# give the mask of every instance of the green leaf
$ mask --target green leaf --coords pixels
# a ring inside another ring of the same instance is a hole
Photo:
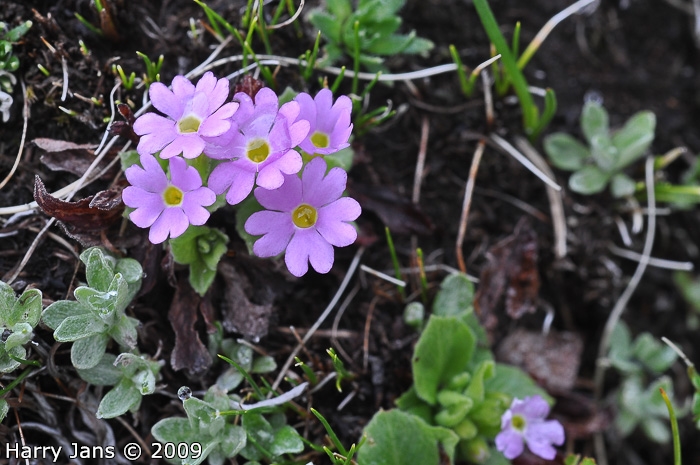
[[[590,142],[591,148],[591,155],[598,167],[605,172],[612,172],[619,158],[619,154],[617,149],[613,144],[608,134],[597,134],[592,137]]]
[[[610,186],[611,192],[614,197],[619,198],[633,195],[636,189],[636,182],[624,173],[618,173],[612,177]]]
[[[350,16],[352,12],[352,4],[350,0],[327,0],[326,3],[329,11],[341,21]]]
[[[469,385],[464,393],[477,403],[483,402],[485,394],[484,382],[489,379],[493,378],[495,366],[494,361],[488,360],[480,363],[472,375]]]
[[[260,450],[252,444],[253,441],[261,448],[268,451],[272,445],[273,435],[272,427],[269,423],[261,414],[253,412],[247,412],[242,418],[242,425],[246,432],[248,438],[248,442],[245,447],[241,450],[240,455],[249,460],[261,460],[264,456]]]
[[[365,429],[367,440],[358,452],[358,462],[364,465],[404,465],[409,464],[440,465],[440,453],[439,444],[441,444],[448,456],[453,457],[455,447],[459,439],[455,433],[445,428],[429,425],[417,417],[399,410],[377,412]]]
[[[403,50],[402,54],[417,54],[423,56],[430,52],[434,47],[434,43],[427,39],[419,37],[414,37],[410,44]]]
[[[70,316],[86,315],[90,314],[90,310],[79,302],[74,301],[60,300],[49,305],[43,312],[41,319],[45,325],[54,330],[64,321],[64,319]]]
[[[459,317],[473,312],[474,286],[464,273],[455,273],[446,277],[440,285],[440,289],[437,294],[433,303],[432,311],[436,316],[455,317]]]
[[[591,144],[594,137],[607,137],[609,134],[609,118],[607,112],[600,102],[590,100],[586,102],[582,111],[581,120],[581,129],[587,141]]]
[[[227,424],[224,430],[224,433],[221,437],[220,449],[225,457],[231,458],[238,454],[245,446],[247,442],[246,434],[244,428],[238,425]]]
[[[116,384],[122,379],[122,371],[114,365],[116,358],[113,354],[105,353],[96,365],[88,369],[76,369],[80,377],[87,382],[96,386],[111,386]]]
[[[141,287],[143,276],[143,270],[141,264],[136,260],[129,258],[123,258],[118,260],[115,269],[115,273],[120,273],[128,285],[128,296],[129,303],[136,295]]]
[[[514,398],[518,398],[523,399],[528,396],[539,395],[553,406],[554,400],[545,390],[541,388],[523,371],[519,367],[498,363],[496,363],[494,375],[491,379],[486,380],[484,384],[487,392],[498,392],[506,394]]]
[[[668,346],[658,341],[649,333],[645,332],[637,336],[632,347],[632,354],[653,372],[657,374],[661,374],[670,368],[677,359],[677,355],[675,351]]]
[[[239,204],[236,216],[236,230],[239,235],[244,241],[248,249],[249,254],[253,256],[253,247],[254,243],[260,236],[253,236],[247,233],[244,227],[245,223],[253,213],[264,210],[257,200],[254,196],[249,196],[248,198]]]
[[[33,330],[32,326],[27,323],[17,323],[9,329],[13,332],[6,339],[4,344],[5,350],[9,350],[13,348],[18,346],[22,346],[31,340],[33,335]]]
[[[432,405],[436,404],[436,396],[440,387],[447,384],[452,377],[465,369],[472,356],[475,346],[475,337],[467,325],[454,318],[432,315],[416,346],[412,362],[412,367],[416,392],[422,399]]]
[[[429,424],[433,422],[433,408],[423,400],[416,394],[414,386],[411,386],[408,391],[404,392],[395,402],[398,408],[422,419]]]
[[[105,353],[106,347],[110,337],[105,333],[99,333],[87,337],[81,338],[75,341],[71,349],[71,361],[74,367],[78,369],[87,369],[95,367],[100,361]]]
[[[620,321],[613,330],[610,348],[608,357],[612,365],[619,370],[625,373],[636,373],[640,371],[640,366],[632,360],[633,355],[631,345],[632,344],[631,337],[628,327],[624,322]]]
[[[379,55],[393,55],[401,53],[415,40],[415,31],[411,34],[407,35],[391,35],[387,37],[379,37],[363,48],[363,51],[369,53]]]
[[[18,346],[8,350],[6,350],[0,347],[0,373],[9,373],[13,371],[22,364],[9,356],[11,355],[18,359],[22,359],[22,360],[26,358],[26,351],[23,346]]]
[[[303,442],[297,431],[291,426],[286,425],[274,432],[274,438],[270,447],[270,451],[275,457],[287,453],[297,454],[302,452],[304,448]]]
[[[97,418],[113,418],[123,414],[130,410],[133,406],[141,401],[141,395],[138,389],[130,379],[122,379],[118,384],[105,395],[99,405],[96,415]]]
[[[308,17],[308,21],[319,30],[326,39],[336,44],[340,44],[342,39],[342,28],[343,22],[326,12],[319,10],[313,10]]]
[[[191,459],[189,458],[182,460],[182,465],[197,465],[203,462],[219,444],[219,441],[200,435],[198,431],[191,428],[190,423],[186,418],[166,418],[156,423],[152,428],[151,432],[154,438],[163,444],[172,443],[176,444],[183,443],[192,444],[196,442],[201,446],[201,454],[198,459]]]
[[[29,324],[33,329],[38,323],[42,313],[42,294],[40,290],[36,289],[26,289],[19,298],[15,299],[13,295],[14,304],[8,316],[4,320],[7,325],[10,326],[20,322]]]
[[[654,139],[656,120],[654,113],[647,111],[643,111],[632,116],[626,123],[623,128],[615,133],[612,138],[612,142],[619,152],[616,168],[621,169],[631,164],[644,154],[648,149]]]
[[[136,347],[137,339],[137,328],[140,323],[134,318],[128,317],[123,314],[115,321],[115,323],[109,330],[109,334],[119,345],[123,349],[130,350]]]
[[[575,171],[579,170],[584,166],[584,162],[590,157],[590,153],[587,147],[568,134],[559,132],[545,137],[543,144],[545,152],[554,166],[560,169],[568,171]]]
[[[641,420],[640,426],[647,437],[653,441],[661,444],[665,444],[669,442],[671,438],[671,434],[666,422],[654,417],[648,417]]]
[[[339,167],[348,172],[352,166],[355,153],[351,146],[350,146],[336,152],[323,156],[323,157],[327,164],[328,170],[329,170],[335,167]]]
[[[226,253],[228,238],[225,234],[215,229],[204,226],[190,226],[184,234],[170,241],[172,255],[177,263],[190,265],[189,281],[192,286],[200,295],[204,295],[215,278],[217,265],[221,257]]]
[[[121,152],[120,155],[121,168],[124,171],[132,165],[139,164],[140,160],[140,156],[136,150],[128,150],[130,151]]]
[[[86,265],[86,277],[89,286],[99,291],[106,292],[110,287],[114,274],[114,269],[116,265],[116,259],[107,253],[100,247],[92,247],[87,249],[80,255],[80,260]]]
[[[407,0],[359,0],[357,10],[358,12],[366,11],[368,16],[375,21],[379,21],[397,14],[398,11],[403,7]]]
[[[56,329],[54,333],[54,338],[60,342],[69,342],[73,341],[106,331],[107,326],[102,320],[91,314],[79,314],[81,315],[70,316],[66,317]]]
[[[588,195],[602,192],[607,184],[609,177],[608,173],[604,173],[599,167],[589,165],[574,173],[569,179],[569,187],[575,192]]]
[[[0,422],[2,422],[6,416],[9,410],[8,402],[3,399],[0,399]]]
[[[269,356],[261,356],[254,359],[252,367],[250,371],[253,373],[269,373],[275,370],[277,367],[275,360]]]

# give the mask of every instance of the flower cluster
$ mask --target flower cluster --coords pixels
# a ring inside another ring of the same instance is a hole
[[[358,235],[352,223],[362,210],[356,200],[342,196],[348,177],[342,168],[332,168],[329,172],[323,157],[348,147],[352,128],[351,117],[352,103],[346,95],[334,100],[330,90],[322,89],[314,98],[302,92],[291,101],[280,106],[278,96],[269,88],[261,88],[254,97],[240,91],[228,102],[229,82],[208,72],[194,85],[184,76],[175,76],[170,89],[158,81],[150,86],[149,93],[153,106],[163,114],[147,113],[136,119],[132,129],[141,137],[137,147],[141,163],[130,167],[124,172],[130,184],[123,192],[123,202],[134,210],[128,215],[137,226],[150,229],[149,238],[154,244],[178,237],[191,225],[204,225],[216,203],[216,195],[224,196],[228,204],[237,205],[253,194],[265,210],[253,213],[244,224],[247,234],[263,236],[254,243],[253,251],[259,257],[273,257],[285,251],[285,262],[292,275],[301,276],[307,272],[309,263],[319,273],[329,272],[334,260],[333,246],[342,247],[353,243]],[[209,163],[197,163],[199,157],[208,157]]]
[[[514,399],[510,407],[503,415],[501,419],[501,431],[495,438],[496,447],[508,459],[514,459],[523,453],[525,443],[532,453],[547,460],[555,459],[556,451],[552,445],[563,445],[565,437],[564,430],[561,424],[555,420],[545,420],[549,413],[549,404],[541,397],[536,395],[523,399]]]

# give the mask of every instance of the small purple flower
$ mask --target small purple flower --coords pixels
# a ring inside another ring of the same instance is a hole
[[[537,395],[528,397],[523,400],[514,399],[509,409],[501,417],[501,431],[495,438],[496,447],[508,459],[513,459],[519,456],[524,450],[524,443],[526,443],[531,452],[544,459],[551,460],[555,458],[557,452],[552,445],[563,445],[565,438],[563,426],[556,420],[545,421],[550,409],[548,403],[541,397]]]
[[[172,91],[160,82],[153,82],[148,90],[153,106],[168,117],[164,117],[155,113],[147,113],[141,116],[135,121],[133,128],[136,134],[142,136],[136,150],[140,155],[160,153],[161,158],[168,159],[180,154],[189,159],[197,157],[205,151],[208,145],[230,129],[231,125],[229,119],[239,107],[237,102],[224,103],[229,93],[229,82],[225,79],[216,79],[212,72],[206,72],[195,86],[185,76],[176,76],[172,82]]]
[[[318,273],[326,273],[331,269],[334,259],[333,246],[342,247],[352,244],[357,239],[357,233],[353,225],[347,223],[356,220],[362,211],[358,201],[348,197],[341,197],[347,183],[347,173],[340,168],[332,168],[326,176],[326,162],[321,158],[315,158],[307,164],[300,179],[298,175],[286,175],[283,184],[278,189],[272,190],[261,188],[255,189],[255,197],[266,210],[252,214],[245,223],[245,231],[252,235],[263,235],[254,243],[253,250],[258,257],[273,257],[285,251],[285,262],[290,272],[298,278],[308,272],[308,262]]]
[[[300,110],[297,120],[306,120],[310,122],[310,128],[308,136],[299,144],[302,150],[311,155],[316,154],[325,155],[334,153],[349,146],[348,140],[353,127],[351,123],[352,101],[346,96],[340,96],[334,104],[332,93],[329,89],[321,89],[313,100],[308,93],[299,93],[294,100],[300,104]]]
[[[217,166],[212,172],[207,183],[218,195],[227,190],[226,199],[229,204],[234,205],[245,199],[251,192],[255,184],[266,189],[275,189],[281,186],[284,180],[284,176],[298,173],[302,167],[302,157],[293,149],[307,136],[309,129],[309,121],[295,121],[300,111],[299,104],[293,101],[285,104],[279,109],[278,97],[275,92],[268,88],[263,88],[255,95],[255,103],[246,93],[237,93],[234,97],[240,101],[240,107],[231,119],[232,128],[217,146],[206,153],[211,158],[229,160]]]
[[[214,192],[206,187],[202,187],[201,177],[195,168],[188,166],[182,157],[171,158],[169,162],[170,180],[169,180],[155,157],[149,154],[140,155],[141,166],[133,165],[125,170],[125,174],[131,186],[126,187],[122,194],[123,201],[128,206],[135,209],[129,216],[133,223],[142,228],[150,227],[149,240],[156,245],[164,241],[169,237],[174,238],[184,233],[189,225],[203,225],[208,219],[211,213],[203,207],[212,205],[216,199]]]

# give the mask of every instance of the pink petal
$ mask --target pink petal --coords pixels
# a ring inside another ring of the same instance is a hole
[[[257,185],[262,187],[266,189],[277,189],[282,185],[284,181],[284,177],[279,168],[276,164],[271,164],[262,168],[258,174],[257,181],[256,180]]]
[[[215,194],[209,189],[205,187],[201,187],[201,188],[185,194],[181,207],[186,215],[190,224],[197,225],[204,225],[210,216],[210,212],[203,206],[211,205],[215,202],[216,198]]]
[[[226,119],[230,118],[235,114],[239,107],[239,103],[235,102],[229,102],[219,108],[211,114],[211,118],[212,117],[216,119]]]
[[[302,120],[309,121],[310,125],[309,133],[312,133],[316,130],[317,120],[316,104],[309,94],[302,92],[297,95],[294,100],[299,103],[299,113],[296,118],[297,121]]]
[[[303,162],[300,154],[294,150],[290,150],[283,155],[277,160],[275,164],[280,171],[286,174],[296,174],[300,171],[303,166]]]
[[[185,136],[184,135],[177,138],[174,142],[174,144],[179,144],[184,157],[184,158],[191,159],[195,158],[201,155],[204,151],[205,143],[203,139],[197,135],[193,133]]]
[[[350,122],[350,113],[344,113],[339,117],[330,134],[330,145],[337,147],[344,144],[347,144],[352,130],[353,126]]]
[[[209,103],[209,114],[213,113],[219,109],[225,102],[229,95],[229,80],[222,78],[217,81],[215,87],[208,93]],[[236,103],[236,107],[238,106]]]
[[[293,100],[282,105],[279,109],[278,113],[282,116],[288,121],[288,125],[290,125],[296,121],[300,112],[300,105],[298,101]]]
[[[301,186],[301,179],[294,175],[285,176],[284,182],[279,188],[272,190],[261,188],[256,188],[255,192],[255,196],[259,203],[266,209],[280,211],[289,213],[302,203]]]
[[[298,146],[301,142],[305,140],[310,133],[310,123],[305,120],[300,120],[289,126],[289,135],[291,142],[290,147],[294,147]]]
[[[216,194],[220,194],[228,189],[226,199],[229,204],[234,205],[245,199],[252,190],[255,180],[255,172],[251,172],[242,168],[238,162],[226,162],[217,166],[210,175],[208,181],[208,185]]]
[[[239,106],[233,117],[234,122],[240,127],[244,125],[254,116],[255,106],[251,98],[246,94],[242,92],[234,94],[234,99],[239,102]]]
[[[122,198],[125,204],[136,209],[129,214],[131,221],[139,227],[146,228],[151,226],[165,209],[165,204],[161,195],[148,192],[136,187],[130,186],[123,190],[122,194]]]
[[[347,181],[347,173],[341,168],[332,168],[324,178],[326,168],[326,164],[322,157],[313,158],[306,166],[302,175],[303,191],[304,201],[317,208],[324,206],[339,199],[345,189]]]
[[[159,82],[153,82],[149,88],[149,96],[154,107],[174,120],[180,119],[184,106],[168,87]]]
[[[295,231],[289,213],[275,212],[266,210],[255,213],[249,217],[244,226],[246,231],[252,235],[264,235],[254,243],[253,250],[256,256],[263,257],[272,257],[281,253],[287,246]]]
[[[317,118],[322,120],[331,116],[330,114],[333,102],[333,98],[332,93],[329,89],[324,88],[319,91],[314,99],[316,104],[317,112]]]
[[[198,132],[201,136],[208,137],[215,137],[219,136],[223,134],[231,128],[231,124],[229,120],[217,119],[212,117],[208,117],[200,126]]]
[[[217,83],[217,80],[212,71],[208,71],[200,78],[195,87],[195,92],[203,92],[208,96],[214,89]]]
[[[183,136],[177,136],[173,141],[162,149],[159,155],[161,159],[169,159],[177,156],[182,153],[182,149],[181,145],[177,143],[177,140]]]
[[[209,107],[209,102],[206,94],[198,91],[194,95],[192,99],[192,113],[197,116],[202,120],[206,119],[210,114],[208,111]]]
[[[277,113],[279,106],[279,101],[276,93],[272,89],[264,87],[259,90],[255,96],[254,103],[256,108],[256,112],[260,111],[267,114],[270,113]]]
[[[495,439],[495,443],[498,450],[502,452],[507,459],[511,460],[521,455],[524,449],[523,439],[521,435],[511,429],[507,429],[498,434]]]
[[[360,215],[361,211],[360,205],[353,199],[348,197],[344,197],[318,210],[318,217],[316,227],[320,234],[332,245],[338,247],[343,247],[354,243],[357,237],[357,232],[354,226],[345,222],[354,220]]]
[[[527,445],[531,452],[536,455],[546,460],[553,460],[556,456],[556,449],[549,443],[545,441],[527,441]]]
[[[297,229],[288,246],[285,255],[285,262],[290,272],[297,277],[304,275],[308,270],[308,261],[310,261],[314,269],[320,273],[327,273],[332,267],[334,258],[332,246],[323,239],[313,227],[306,229]]]
[[[195,93],[195,87],[186,77],[179,75],[173,79],[172,83],[172,87],[174,95],[181,101],[187,100]]]
[[[169,234],[171,239],[177,237],[186,231],[189,224],[187,217],[181,208],[177,207],[171,207],[165,209],[158,219],[153,224],[149,232],[149,240],[155,244],[161,243],[167,239]]]
[[[177,157],[170,159],[169,163],[170,173],[170,178],[173,185],[185,192],[192,191],[202,186],[202,181],[199,172],[194,167],[188,166],[184,159]]]
[[[135,164],[129,167],[125,172],[126,177],[130,184],[143,189],[146,191],[160,194],[167,187],[168,181],[166,176],[156,158],[152,155],[141,155],[140,160],[142,167]]]
[[[547,402],[541,396],[535,395],[537,396],[531,396],[524,399],[522,404],[518,405],[517,408],[510,408],[515,413],[522,413],[528,420],[537,419],[544,419],[549,414],[550,408]]]
[[[531,450],[530,443],[533,442],[542,442],[551,443],[557,445],[563,445],[565,438],[565,433],[562,425],[557,420],[551,420],[547,421],[535,422],[529,421],[525,433],[525,439]]]

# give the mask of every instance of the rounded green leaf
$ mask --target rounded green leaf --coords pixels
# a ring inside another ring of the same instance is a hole
[[[123,380],[105,395],[99,405],[96,415],[97,418],[113,418],[123,414],[130,410],[135,404],[139,403],[141,399],[141,395],[138,389],[130,379],[121,379]]]
[[[96,386],[111,386],[117,384],[123,376],[121,370],[114,365],[116,358],[113,354],[105,353],[97,364],[91,368],[87,369],[76,369],[80,377],[87,382]]]
[[[589,144],[595,136],[608,136],[609,132],[609,118],[607,112],[600,102],[592,100],[586,102],[582,111],[581,120],[581,129]]]
[[[611,180],[611,187],[610,185],[611,192],[614,197],[619,198],[633,195],[636,189],[636,182],[624,173],[617,173]]]
[[[643,111],[632,116],[626,123],[623,128],[616,132],[612,138],[612,142],[619,152],[618,161],[616,165],[616,169],[621,169],[631,164],[644,154],[654,140],[656,121],[655,114],[649,111]]]
[[[95,367],[100,361],[105,353],[106,347],[110,337],[104,333],[99,333],[87,337],[81,338],[75,341],[71,349],[71,361],[74,367],[78,369],[87,369]]]
[[[415,389],[418,396],[430,404],[435,406],[437,393],[442,386],[446,386],[453,377],[464,370],[471,358],[475,347],[475,337],[468,326],[455,318],[432,315],[416,346],[412,362]]]
[[[367,440],[358,452],[358,463],[365,465],[404,465],[408,464],[435,465],[440,465],[440,452],[439,446],[440,442],[450,457],[458,441],[457,435],[453,432],[444,428],[431,426],[415,416],[398,410],[379,411],[372,419],[365,429]]]
[[[588,195],[602,192],[607,184],[609,177],[609,175],[605,173],[598,167],[589,165],[574,173],[569,179],[569,187],[575,192]]]
[[[51,304],[43,311],[41,319],[45,325],[54,330],[69,316],[74,316],[90,314],[90,310],[80,303],[75,301],[61,300]]]
[[[54,333],[54,338],[60,342],[69,342],[84,338],[103,332],[107,329],[107,325],[97,317],[91,314],[81,314],[79,315],[66,317],[56,329]]]
[[[286,453],[299,453],[303,451],[304,445],[297,431],[293,427],[286,425],[274,432],[274,437],[269,450],[274,456],[279,456]]]
[[[544,150],[552,164],[557,168],[568,171],[575,171],[580,169],[584,166],[584,162],[590,157],[590,153],[587,147],[586,147],[576,139],[568,134],[564,133],[556,133],[546,137],[543,142]]]
[[[455,273],[446,277],[440,285],[440,289],[437,294],[432,307],[434,314],[440,316],[459,316],[473,312],[474,286],[464,273]]]

